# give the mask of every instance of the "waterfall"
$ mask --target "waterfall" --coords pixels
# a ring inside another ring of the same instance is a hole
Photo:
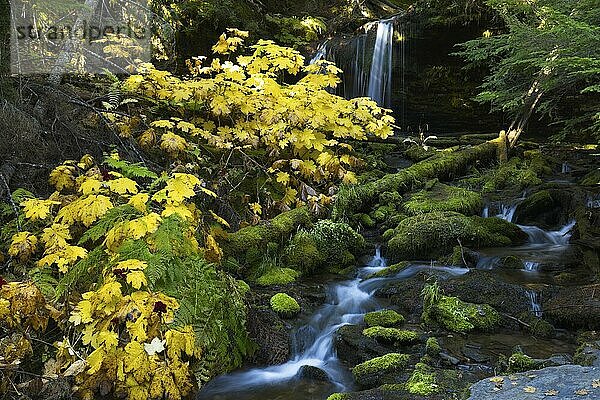
[[[497,216],[498,217],[505,220],[509,222],[513,222],[514,215],[517,207],[517,204],[511,205],[506,205],[502,204],[500,212]]]
[[[600,208],[600,196],[592,197],[594,196],[588,196],[586,206],[589,208]]]
[[[380,105],[389,107],[391,100],[392,57],[393,47],[394,21],[392,20],[379,21],[377,28],[376,39],[372,59],[368,85],[367,96],[370,97]]]
[[[534,226],[518,225],[520,229],[524,231],[529,237],[529,243],[539,245],[546,244],[550,244],[564,246],[568,245],[571,237],[571,232],[577,221],[572,220],[559,230],[555,231],[546,231],[538,227]]]
[[[401,86],[399,91],[404,92],[404,65],[406,56],[403,26],[395,28],[399,24],[398,19],[392,18],[364,25],[361,32],[350,37],[340,36],[329,39],[319,45],[310,62],[313,63],[319,60],[327,60],[333,62],[343,71],[342,82],[336,90],[337,94],[349,99],[360,97],[370,97],[382,107],[391,108],[392,81]],[[398,121],[402,118],[404,105],[400,104],[397,110]],[[400,65],[398,71],[394,71],[394,60],[397,56]],[[395,47],[401,47],[395,56]],[[395,45],[396,40],[400,42],[399,46]]]
[[[561,169],[562,174],[566,174],[571,172],[573,170],[567,162],[563,162],[562,165],[562,171]]]
[[[533,290],[527,290],[526,293],[529,299],[530,303],[530,310],[536,317],[541,318],[543,313],[542,312],[540,297],[539,293]]]
[[[487,218],[489,217],[489,206],[486,205],[483,210],[482,215],[482,217]]]

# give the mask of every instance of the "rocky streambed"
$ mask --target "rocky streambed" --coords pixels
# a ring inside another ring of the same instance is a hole
[[[198,399],[454,399],[535,398],[542,394],[566,398],[585,395],[600,397],[600,385],[595,368],[581,369],[575,364],[594,365],[599,363],[600,342],[594,331],[600,327],[596,289],[600,240],[600,191],[593,179],[595,155],[574,153],[573,160],[555,160],[551,148],[544,153],[528,151],[505,164],[483,171],[467,167],[461,173],[423,182],[403,191],[395,188],[363,197],[356,209],[346,211],[349,220],[372,244],[379,243],[374,255],[352,268],[338,269],[335,275],[320,276],[256,290],[258,300],[254,311],[263,324],[256,330],[264,333],[259,343],[263,366],[248,365],[246,369],[213,379],[200,393]],[[285,319],[261,305],[274,293],[284,290],[299,300],[303,312],[295,319]],[[388,175],[366,184],[381,188],[381,180],[398,178]],[[554,384],[559,373],[565,384]]]

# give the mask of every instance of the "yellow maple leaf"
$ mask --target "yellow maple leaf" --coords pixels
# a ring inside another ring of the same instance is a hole
[[[126,277],[126,282],[128,283],[134,288],[139,290],[142,286],[147,286],[147,282],[146,277],[143,271],[133,271],[129,273],[128,273]]]
[[[97,372],[101,369],[102,365],[106,353],[103,348],[98,348],[89,355],[86,360],[89,366],[87,373],[91,375],[95,374]]]
[[[211,210],[209,210],[210,213],[213,218],[220,224],[228,228],[230,228],[230,225],[225,219],[221,217]]]
[[[38,220],[43,220],[47,218],[50,213],[50,210],[53,205],[59,205],[61,202],[49,200],[29,199],[22,202],[21,204],[24,208],[26,218],[30,219],[33,221]]]
[[[148,322],[146,318],[140,315],[134,322],[127,321],[126,326],[133,340],[140,342],[144,342],[147,338],[147,333],[146,333]]]
[[[160,147],[168,153],[174,155],[178,154],[186,149],[188,145],[187,141],[182,137],[172,132],[167,132],[161,136],[161,140]]]
[[[172,129],[175,125],[172,121],[166,120],[156,120],[158,121],[153,121],[150,125],[154,127],[159,127],[168,129]]]
[[[74,323],[77,327],[77,325],[89,323],[93,321],[92,315],[93,311],[93,307],[91,301],[87,300],[83,300],[78,303],[70,317],[68,321]]]
[[[11,244],[8,250],[8,254],[14,257],[18,257],[24,260],[31,256],[35,252],[38,240],[37,241],[37,237],[30,232],[25,231],[13,235],[11,240]]]
[[[103,195],[90,195],[81,202],[78,216],[78,220],[88,227],[100,218],[106,214],[106,212],[114,207],[109,198]]]
[[[287,188],[285,193],[281,200],[281,203],[287,206],[291,204],[296,200],[297,194],[298,193],[296,189],[291,188]]]
[[[277,175],[277,179],[276,177],[277,182],[282,184],[285,186],[287,186],[288,185],[290,180],[290,176],[288,173],[284,172],[278,172]]]
[[[79,191],[86,195],[93,193],[96,193],[100,191],[102,187],[102,183],[100,180],[93,178],[88,178],[79,186]]]
[[[180,204],[168,204],[162,212],[161,216],[166,218],[171,215],[176,214],[180,216],[184,219],[190,221],[194,219],[193,215],[189,208],[184,205]]]
[[[147,211],[147,207],[146,205],[149,199],[149,194],[145,193],[138,193],[133,196],[129,199],[128,204],[132,205],[135,209],[141,212],[145,212]]]
[[[212,50],[214,53],[221,54],[228,54],[230,51],[230,45],[227,40],[226,34],[222,34],[219,38],[218,42],[214,45],[213,44]]]
[[[108,330],[103,330],[97,335],[96,344],[98,346],[103,346],[108,350],[112,350],[117,348],[118,342],[118,333]]]
[[[523,391],[527,393],[535,393],[537,389],[535,387],[531,386],[527,386],[523,388]]]
[[[216,241],[213,236],[209,234],[206,238],[205,245],[205,251],[204,256],[209,262],[218,263],[220,262],[223,256],[223,252]]]
[[[147,266],[147,262],[135,259],[127,259],[129,260],[122,261],[118,263],[117,264],[114,268],[115,269],[126,270],[124,271],[144,270]]]
[[[49,183],[55,186],[58,191],[62,191],[64,189],[70,189],[74,187],[75,183],[75,176],[74,178],[75,171],[75,167],[68,165],[60,165],[54,169],[50,174],[49,179]]]
[[[125,177],[121,177],[121,178],[110,180],[107,184],[109,188],[112,192],[117,193],[121,195],[124,195],[128,193],[132,194],[136,194],[138,191],[137,187],[137,183],[133,180]]]
[[[345,173],[342,179],[343,183],[348,184],[356,184],[358,181],[354,172],[350,171],[349,171]]]

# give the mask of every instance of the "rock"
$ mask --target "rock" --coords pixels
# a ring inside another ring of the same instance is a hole
[[[363,327],[356,325],[345,325],[338,329],[334,337],[334,344],[339,358],[351,365],[356,365],[374,357],[383,355],[393,350],[393,346],[387,346],[379,342],[374,338],[368,337],[362,334]]]
[[[581,203],[583,194],[576,190],[568,187],[550,187],[550,188],[539,191],[531,195],[518,205],[515,211],[514,217],[514,221],[519,224],[526,225],[533,225],[538,226],[544,229],[552,229],[567,223],[569,213],[575,208],[577,203]]]
[[[543,300],[542,307],[545,317],[556,326],[568,328],[581,328],[593,330],[600,330],[600,313],[596,312],[600,307],[600,293],[597,285],[590,285],[588,286],[578,286],[561,288],[551,291],[554,293],[543,294]]]
[[[574,358],[574,362],[578,364],[583,366],[587,366],[600,367],[600,341],[594,341],[592,342],[585,342],[578,347],[575,354]]]
[[[527,239],[527,235],[516,225],[498,218],[467,217],[455,212],[448,211],[444,212],[432,212],[407,218],[401,221],[395,231],[395,235],[388,243],[388,257],[392,260],[430,260],[451,253],[457,242],[474,249],[486,247],[500,247],[524,243]]]
[[[296,378],[301,379],[324,382],[330,381],[329,375],[323,370],[317,367],[308,365],[301,366],[296,375]]]
[[[550,367],[531,372],[513,374],[509,377],[486,378],[471,386],[469,400],[521,400],[548,399],[546,393],[552,393],[551,398],[565,400],[575,400],[600,398],[600,388],[592,382],[600,379],[600,368],[594,367],[585,367],[574,365],[565,365],[556,367]]]
[[[403,205],[404,210],[410,215],[414,215],[426,213],[434,211],[454,211],[466,215],[480,215],[483,208],[483,201],[480,194],[462,188],[446,185],[440,182],[436,179],[423,190],[413,194]]]
[[[374,358],[357,365],[352,369],[352,373],[358,385],[367,388],[376,386],[382,383],[381,380],[387,373],[399,371],[403,370],[407,365],[409,360],[409,356],[405,354],[394,353],[390,353],[379,357]]]
[[[486,331],[490,331],[499,325],[502,318],[494,308],[486,304],[476,304],[463,301],[456,297],[438,295],[438,297],[431,306],[424,311],[423,316],[424,322],[429,325],[437,324],[446,329],[453,332],[467,332],[476,329]]]

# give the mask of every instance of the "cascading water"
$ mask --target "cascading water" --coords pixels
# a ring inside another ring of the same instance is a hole
[[[559,230],[555,231],[546,231],[536,226],[518,225],[529,237],[529,243],[535,245],[546,245],[550,244],[558,246],[567,246],[571,237],[571,232],[577,221],[572,220]]]
[[[337,93],[347,98],[370,97],[381,106],[391,108],[392,81],[400,86],[398,92],[404,93],[404,67],[406,55],[404,27],[396,17],[364,25],[362,33],[348,37],[337,37],[329,39],[321,44],[309,63],[325,60],[333,62],[343,71],[342,82],[337,89]],[[403,114],[403,107],[401,103],[396,111],[397,120],[401,122]]]
[[[530,309],[531,313],[535,315],[536,317],[541,318],[543,314],[541,306],[540,296],[539,293],[533,290],[527,290],[526,293],[528,298],[530,302]]]
[[[539,271],[540,265],[540,263],[539,262],[529,261],[525,261],[524,264],[524,270],[528,272],[535,272]]]
[[[292,339],[295,354],[291,360],[283,364],[228,374],[215,378],[198,394],[198,399],[264,399],[266,391],[279,385],[285,387],[278,394],[267,398],[288,399],[300,399],[315,398],[314,389],[301,386],[290,389],[290,384],[304,365],[315,366],[326,372],[330,381],[328,392],[350,390],[353,380],[347,368],[342,365],[337,357],[333,344],[334,333],[343,325],[361,323],[365,313],[381,308],[373,296],[376,290],[391,282],[410,278],[422,270],[434,270],[447,273],[451,276],[466,274],[469,269],[454,267],[438,267],[423,265],[411,265],[392,277],[367,279],[371,274],[387,267],[378,248],[375,255],[367,265],[359,270],[359,278],[330,285],[328,293],[328,301],[311,316],[308,323],[295,330]]]
[[[597,197],[589,196],[588,195],[586,206],[589,208],[600,208],[600,195],[595,196]]]
[[[370,97],[380,105],[388,107],[391,102],[392,55],[393,49],[394,19],[379,22],[377,28],[376,38],[371,65],[367,94]]]
[[[518,206],[517,204],[511,205],[506,205],[502,204],[500,209],[500,213],[496,216],[498,217],[505,220],[509,222],[513,222],[514,215],[517,207]]]

